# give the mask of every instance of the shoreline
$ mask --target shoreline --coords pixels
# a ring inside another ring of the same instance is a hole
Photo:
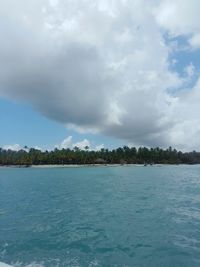
[[[152,164],[154,165],[146,164],[148,165],[141,164],[135,163],[137,164],[130,163],[132,164],[83,164],[63,164],[65,165],[57,164],[53,164],[35,165],[29,165],[31,166],[23,165],[0,165],[0,169],[11,168],[17,168],[22,169],[20,168],[27,169],[35,169],[40,168],[38,169],[47,168],[84,168],[88,167],[92,168],[97,167],[135,167],[153,167],[172,166],[185,166],[196,165],[200,165],[198,164],[162,164],[164,163],[158,164]]]
[[[32,165],[28,166],[24,165],[1,165],[0,168],[27,168],[25,169],[34,168],[77,168],[94,167],[110,167],[127,166],[144,166],[141,164],[123,164],[125,165],[117,164],[83,164],[62,164],[64,165],[58,164],[46,164],[42,165]]]

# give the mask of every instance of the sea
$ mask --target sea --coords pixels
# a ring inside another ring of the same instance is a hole
[[[0,266],[10,265],[16,267],[151,267],[186,267],[200,266],[200,165],[184,165],[172,166],[168,165],[136,166],[130,166],[62,168],[0,168]]]

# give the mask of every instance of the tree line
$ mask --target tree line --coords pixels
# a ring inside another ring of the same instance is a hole
[[[75,146],[73,149],[57,149],[57,148],[52,151],[42,151],[33,148],[27,149],[27,147],[18,151],[7,150],[0,148],[0,166],[10,165],[29,166],[34,165],[57,164],[63,165],[64,164],[132,164],[200,164],[200,152],[193,151],[193,152],[183,152],[175,150],[170,147],[166,149],[158,148],[160,147],[154,148],[140,147],[138,148],[125,146],[110,150],[104,148],[98,151],[89,150],[89,146],[82,150]]]

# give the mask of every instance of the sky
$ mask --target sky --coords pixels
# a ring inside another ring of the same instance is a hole
[[[0,147],[18,150],[26,146],[41,149],[68,148],[89,146],[91,149],[112,148],[124,145],[135,146],[161,147],[165,148],[171,146],[184,151],[200,150],[200,27],[199,20],[200,0],[194,0],[44,0],[0,0]]]

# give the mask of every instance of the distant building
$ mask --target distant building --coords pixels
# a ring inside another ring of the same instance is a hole
[[[105,160],[101,158],[97,158],[94,162],[96,164],[106,164],[107,163],[106,160]]]
[[[127,164],[127,161],[123,160],[125,159],[120,159],[120,164],[122,165]]]

